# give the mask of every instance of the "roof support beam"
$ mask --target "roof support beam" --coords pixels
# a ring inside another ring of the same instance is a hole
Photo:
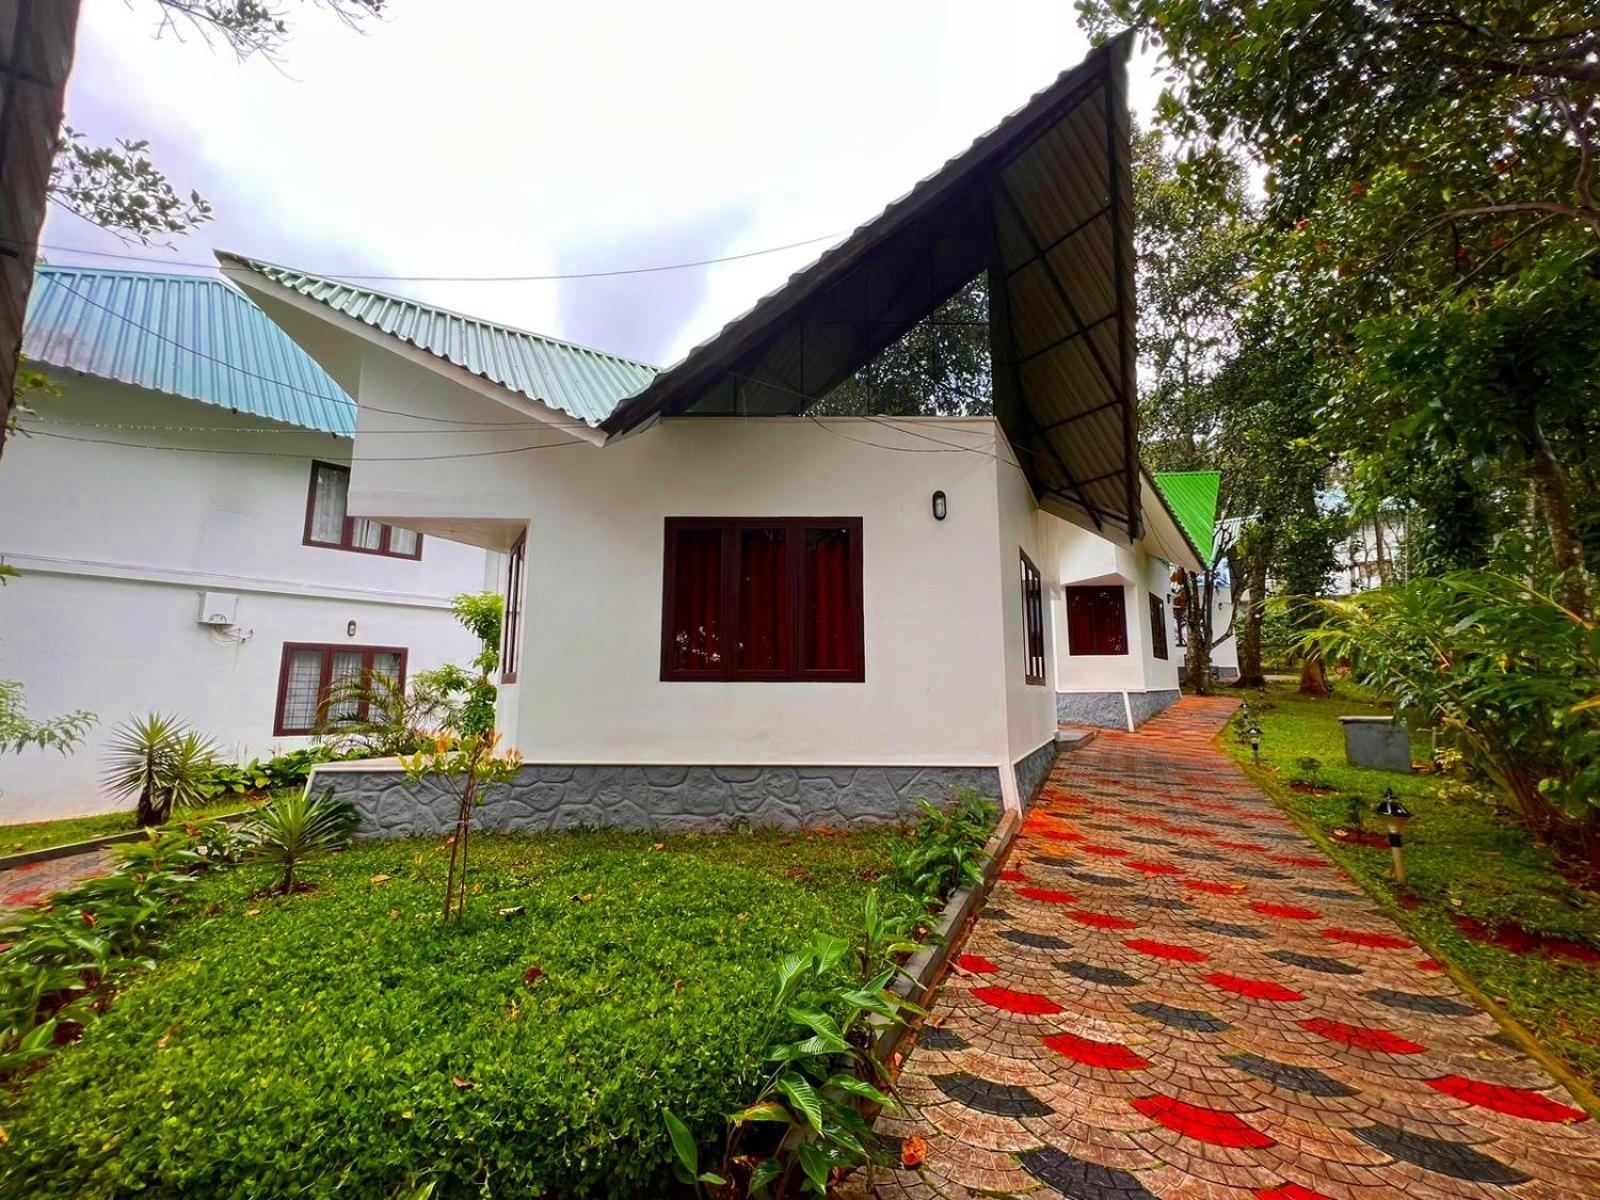
[[[1042,432],[1049,432],[1112,408],[1118,407],[1122,402],[1118,399],[1113,399],[1040,427]]]
[[[1114,310],[1063,336],[1019,358],[1016,364],[1019,368],[1027,363],[1052,352],[1087,334],[1095,328],[1118,317],[1119,313]]]
[[[1044,246],[1036,255],[1022,262],[1007,272],[1005,277],[1008,281],[1034,262],[1052,253],[1085,229],[1095,221],[1108,215],[1111,210],[1111,204],[1104,206],[1072,227],[1068,231]]]
[[[1118,325],[1119,368],[1132,372],[1133,355],[1129,323],[1132,312],[1124,312],[1125,289],[1133,283],[1126,275],[1130,268],[1123,253],[1122,235],[1119,146],[1115,86],[1119,78],[1125,83],[1125,68],[1119,60],[1106,74],[1103,106],[1107,157],[1107,194],[1110,200],[1111,242],[1113,257],[1113,282],[1116,307],[1121,315]],[[1127,475],[1126,500],[1129,537],[1137,537],[1142,530],[1138,475],[1132,468],[1138,457],[1136,415],[1131,400],[1118,388],[1118,394],[1124,401],[1122,412],[1123,438],[1129,469]]]

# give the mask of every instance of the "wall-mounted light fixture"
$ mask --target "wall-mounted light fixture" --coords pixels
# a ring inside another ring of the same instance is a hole
[[[357,622],[353,619],[347,623],[347,636],[353,638],[357,635]]]
[[[932,495],[932,513],[935,520],[942,521],[946,518],[948,510],[947,496],[943,490],[935,490]]]

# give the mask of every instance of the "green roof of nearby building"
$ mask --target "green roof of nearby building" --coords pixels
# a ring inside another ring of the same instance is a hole
[[[41,264],[37,267],[27,311],[22,354],[34,362],[186,398],[320,432],[353,437],[357,406],[310,356],[245,296],[221,279],[202,276]]]
[[[1214,551],[1221,473],[1217,471],[1183,471],[1179,472],[1155,472],[1152,476],[1171,510],[1196,548],[1207,562],[1211,561]]]
[[[650,365],[329,278],[219,250],[218,257],[224,267],[239,266],[509,390],[597,427],[623,399],[644,389],[658,372]]]

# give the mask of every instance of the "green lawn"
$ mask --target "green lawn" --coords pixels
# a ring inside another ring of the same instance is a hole
[[[108,835],[136,831],[132,808],[109,813],[36,822],[0,825],[0,855],[73,843]],[[242,796],[234,795],[211,804],[183,810],[175,814],[175,819],[200,819],[216,817],[240,811],[251,806],[251,802]]]
[[[709,1141],[729,1110],[746,1095],[778,961],[821,929],[853,935],[866,892],[889,866],[896,829],[840,835],[747,834],[666,837],[614,834],[473,838],[472,908],[461,926],[443,927],[438,918],[446,857],[437,839],[368,842],[305,870],[315,893],[266,900],[254,894],[272,879],[268,867],[243,867],[198,881],[189,918],[175,923],[154,970],[119,993],[110,1010],[1,1105],[0,1196],[389,1197],[434,1180],[434,1198],[520,1195],[603,1196],[663,1195],[667,1149],[658,1110],[670,1106]]]
[[[1592,1086],[1600,1081],[1600,967],[1535,953],[1518,954],[1464,935],[1453,920],[1462,916],[1494,929],[1515,925],[1532,934],[1559,937],[1600,949],[1600,897],[1572,885],[1508,814],[1500,817],[1482,800],[1442,797],[1447,780],[1429,774],[1401,775],[1346,766],[1338,716],[1382,712],[1345,683],[1331,701],[1300,697],[1292,684],[1270,686],[1265,711],[1256,702],[1263,731],[1263,770],[1254,773],[1270,793],[1322,832],[1334,856],[1423,939],[1459,968]],[[1338,844],[1331,831],[1348,824],[1352,795],[1361,797],[1368,829],[1382,831],[1370,808],[1389,786],[1415,815],[1407,830],[1405,847],[1409,896],[1402,911],[1389,875],[1389,850]],[[1295,760],[1307,754],[1322,760],[1321,784],[1338,789],[1332,796],[1310,795],[1290,789],[1289,782],[1304,773]],[[1228,729],[1221,737],[1226,750],[1248,768],[1252,753]],[[1414,758],[1427,760],[1427,738],[1414,736]]]

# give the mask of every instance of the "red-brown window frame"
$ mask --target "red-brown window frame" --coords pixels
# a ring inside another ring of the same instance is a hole
[[[505,684],[516,683],[518,676],[520,645],[520,624],[522,616],[525,566],[526,537],[526,532],[518,537],[508,553],[507,568],[507,583],[503,613],[503,632],[501,662],[501,681]]]
[[[1169,657],[1166,622],[1166,609],[1164,600],[1155,593],[1149,593],[1149,609],[1151,625],[1152,647],[1153,656],[1159,660],[1166,661]]]
[[[803,682],[864,682],[865,676],[863,549],[863,522],[861,517],[669,517],[664,520],[664,566],[661,635],[661,681],[670,682],[784,681]],[[675,537],[680,530],[711,529],[721,531],[720,628],[726,631],[731,646],[738,634],[738,536],[742,529],[785,529],[785,552],[788,557],[787,577],[790,668],[784,671],[757,671],[736,669],[734,654],[725,654],[722,667],[712,671],[687,671],[673,667],[672,633],[676,579]],[[804,536],[807,529],[848,529],[850,533],[849,608],[852,623],[849,665],[837,670],[803,669],[804,644],[801,606]]]
[[[1042,576],[1026,552],[1019,549],[1020,575],[1024,622],[1025,683],[1029,685],[1045,685],[1047,670],[1043,620],[1043,597]]]
[[[313,459],[309,476],[302,545],[417,561],[422,557],[423,535],[417,532],[415,553],[401,553],[389,549],[393,526],[377,521],[382,531],[379,548],[369,548],[355,545],[353,539],[354,522],[365,519],[345,515],[339,543],[319,540],[312,537],[316,495],[316,483],[319,470],[330,470],[340,472],[348,478],[351,469],[343,465]]]
[[[1129,652],[1129,641],[1125,589],[1121,584],[1106,585],[1073,585],[1065,588],[1065,605],[1068,652],[1070,656],[1126,656]],[[1121,615],[1120,634],[1120,648],[1108,649],[1098,646],[1085,646],[1074,636],[1073,599],[1075,594],[1089,592],[1115,594]]]
[[[274,719],[274,737],[309,736],[314,732],[314,727],[309,729],[289,728],[284,725],[285,708],[289,678],[288,670],[291,657],[295,652],[307,650],[321,651],[323,656],[318,686],[318,705],[319,709],[331,683],[333,657],[335,653],[360,652],[364,654],[363,673],[372,671],[372,658],[379,654],[395,654],[399,656],[398,687],[403,690],[405,686],[408,662],[408,649],[395,646],[358,645],[343,643],[285,642],[283,646],[280,661],[280,670]],[[367,715],[367,705],[363,701],[356,715],[363,720]]]

